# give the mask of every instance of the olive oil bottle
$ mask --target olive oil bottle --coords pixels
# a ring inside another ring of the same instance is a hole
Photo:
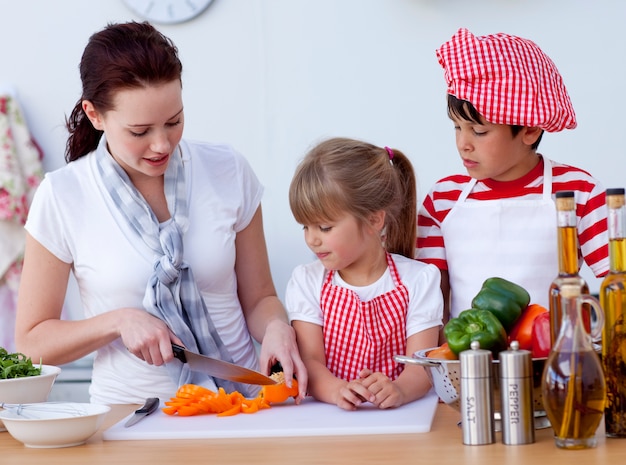
[[[556,193],[557,225],[558,254],[559,270],[558,275],[552,283],[549,290],[549,303],[551,338],[551,344],[554,345],[558,336],[562,318],[561,290],[564,285],[576,285],[580,287],[580,294],[584,295],[590,293],[587,283],[579,274],[580,263],[578,249],[577,221],[575,196],[573,191],[560,191]],[[588,331],[590,330],[590,320],[589,309],[587,305],[583,309],[583,320]]]
[[[602,359],[607,385],[607,404],[605,410],[605,429],[607,437],[626,437],[626,327],[624,323],[626,316],[626,222],[625,191],[622,187],[606,190],[606,199],[608,211],[608,226],[610,270],[600,286],[600,301],[605,314],[605,323],[603,329]]]
[[[603,327],[604,317],[600,302],[593,295],[580,295],[580,287],[576,284],[564,284],[561,289],[562,321],[558,337],[546,361],[542,377],[541,389],[543,406],[554,432],[556,447],[568,449],[579,449],[595,447],[597,443],[596,431],[604,416],[606,404],[606,381],[602,364],[592,344],[592,337],[599,337]],[[583,303],[592,307],[598,322],[589,333],[584,326],[582,316]]]

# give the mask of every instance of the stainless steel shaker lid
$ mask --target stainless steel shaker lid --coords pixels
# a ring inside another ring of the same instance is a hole
[[[500,376],[503,378],[526,377],[530,377],[533,375],[532,370],[532,361],[531,352],[523,349],[519,349],[519,345],[518,341],[512,341],[509,350],[503,351],[499,353],[499,362]]]
[[[491,376],[492,362],[493,359],[491,350],[480,349],[480,345],[478,341],[472,341],[471,345],[471,349],[460,352],[459,356],[461,367],[461,378],[483,378]]]

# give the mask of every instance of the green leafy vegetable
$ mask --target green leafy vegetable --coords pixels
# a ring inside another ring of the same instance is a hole
[[[41,363],[39,367],[33,365],[30,358],[21,353],[10,353],[5,349],[0,347],[0,379],[9,379],[40,375],[41,373]]]

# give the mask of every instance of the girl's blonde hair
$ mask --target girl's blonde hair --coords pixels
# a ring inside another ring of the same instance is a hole
[[[297,168],[291,183],[289,193],[290,207],[296,221],[301,224],[318,224],[333,221],[343,214],[348,213],[356,217],[362,224],[366,224],[371,213],[385,210],[385,246],[387,251],[414,258],[416,241],[416,180],[411,161],[399,150],[378,147],[366,142],[345,138],[332,138],[317,145],[306,155]]]

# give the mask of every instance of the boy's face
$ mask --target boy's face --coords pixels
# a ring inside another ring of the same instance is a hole
[[[452,114],[451,118],[455,126],[456,144],[464,166],[470,176],[479,180],[488,179],[499,181],[511,181],[522,177],[535,167],[539,160],[537,154],[531,147],[533,142],[532,135],[538,128],[524,128],[514,137],[510,125],[491,124],[482,118],[480,123],[468,121]]]

